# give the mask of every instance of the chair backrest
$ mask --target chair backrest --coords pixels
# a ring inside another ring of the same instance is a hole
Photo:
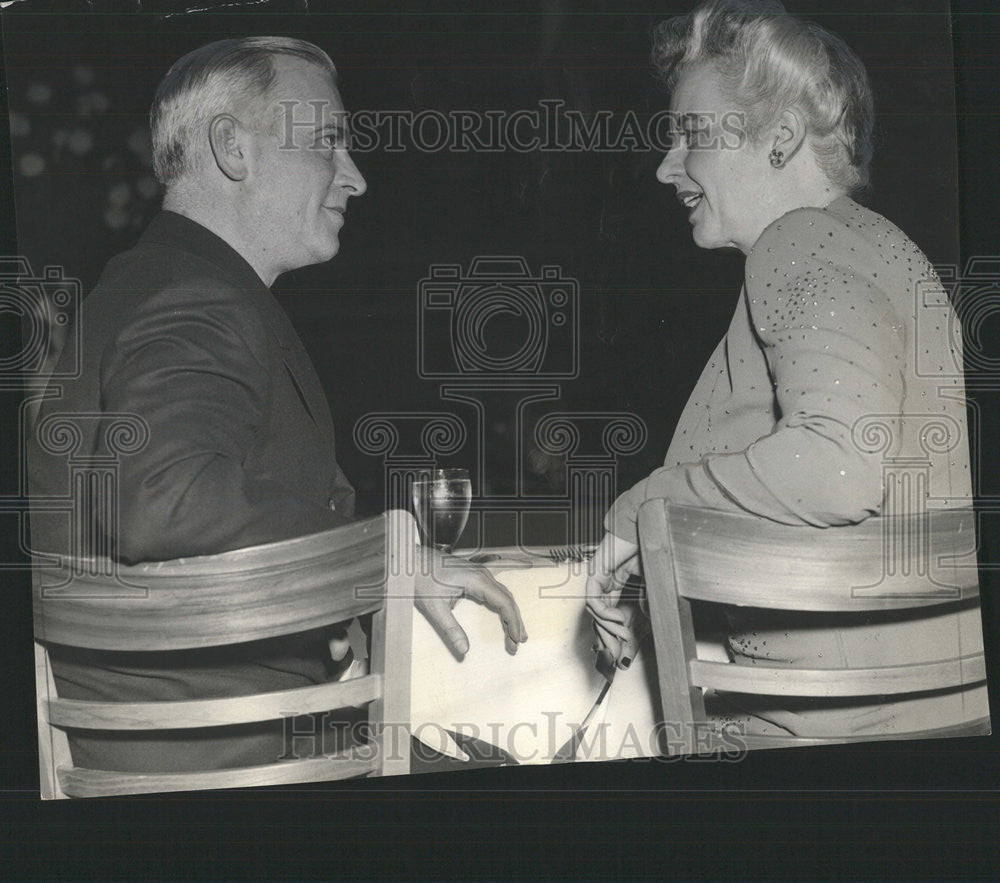
[[[898,695],[972,684],[986,679],[982,644],[962,651],[964,655],[928,662],[869,668],[795,668],[757,664],[746,666],[698,659],[690,600],[700,600],[747,607],[837,613],[927,608],[930,616],[943,604],[978,597],[975,515],[972,509],[934,510],[916,515],[873,518],[856,525],[821,529],[783,525],[747,515],[679,506],[660,499],[647,501],[639,512],[639,537],[654,639],[664,722],[671,722],[671,753],[695,753],[716,746],[733,750],[733,739],[713,741],[704,702],[704,689],[763,695],[830,697]],[[855,741],[861,737],[846,736],[829,738],[742,738],[747,747]],[[896,738],[953,734],[955,727],[886,736]],[[988,721],[980,721],[967,732],[987,732]]]
[[[36,566],[33,572],[34,618],[42,797],[88,796],[323,781],[361,775],[407,774],[409,767],[410,656],[416,533],[412,515],[392,512],[322,533],[210,556],[113,568],[104,561],[66,561],[62,567]],[[182,650],[239,643],[308,631],[372,612],[370,674],[355,679],[252,696],[168,702],[105,702],[58,699],[45,646],[47,642],[98,650],[137,651]],[[328,711],[368,703],[373,744],[338,754],[228,770],[163,774],[87,770],[72,766],[65,728],[128,731],[225,726]]]

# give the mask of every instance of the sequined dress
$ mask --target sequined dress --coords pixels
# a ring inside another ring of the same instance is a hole
[[[747,513],[809,529],[857,523],[871,516],[972,504],[960,329],[941,283],[921,250],[888,220],[843,196],[826,207],[796,209],[769,225],[747,257],[744,286],[731,325],[705,368],[681,416],[662,467],[621,496],[607,516],[606,527],[620,537],[636,542],[635,513],[647,498],[665,498],[680,504]],[[931,660],[982,649],[982,628],[978,607],[962,604],[937,608],[941,613],[921,626],[918,641],[905,615],[844,614],[842,626],[831,629],[828,617],[741,608],[728,608],[730,657],[739,664],[805,664],[814,667],[860,667]],[[943,726],[987,715],[985,685],[899,702],[733,698],[754,714],[751,730],[821,736],[875,733]],[[904,461],[920,473],[921,498],[886,492],[887,470]]]

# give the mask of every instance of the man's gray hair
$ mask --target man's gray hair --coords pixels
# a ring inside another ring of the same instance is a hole
[[[154,170],[157,180],[166,187],[180,177],[196,170],[197,154],[195,146],[201,138],[207,142],[209,125],[218,114],[229,112],[241,118],[241,122],[258,131],[270,131],[278,116],[269,116],[262,100],[268,97],[276,76],[273,58],[279,55],[298,57],[326,69],[335,80],[336,70],[327,53],[307,41],[284,37],[250,37],[213,42],[186,54],[171,67],[157,89],[150,112],[150,122]]]

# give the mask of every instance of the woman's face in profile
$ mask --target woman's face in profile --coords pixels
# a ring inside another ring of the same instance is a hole
[[[763,145],[751,145],[743,136],[743,115],[722,92],[720,76],[712,65],[704,64],[688,68],[681,75],[674,90],[671,105],[675,141],[657,171],[658,181],[676,187],[678,198],[688,211],[695,243],[702,248],[738,247],[746,254],[771,220],[766,217],[770,176],[769,149]]]

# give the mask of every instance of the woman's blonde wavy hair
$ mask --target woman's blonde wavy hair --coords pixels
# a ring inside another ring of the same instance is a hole
[[[681,73],[689,66],[710,61],[722,76],[723,89],[745,115],[745,136],[756,144],[785,108],[794,107],[804,115],[817,163],[833,184],[854,192],[868,185],[874,110],[873,92],[863,63],[841,38],[814,24],[790,16],[778,0],[706,0],[690,14],[661,22],[655,30],[652,62],[663,83],[672,91]]]

